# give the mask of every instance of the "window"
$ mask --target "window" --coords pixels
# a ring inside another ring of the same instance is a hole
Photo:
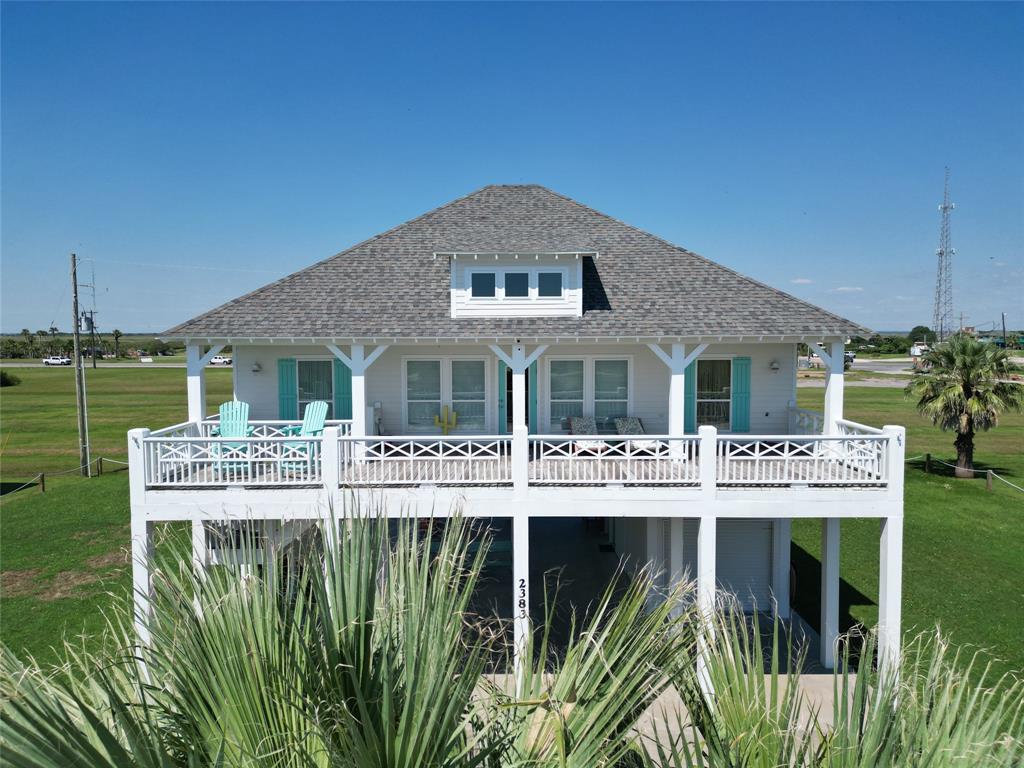
[[[628,360],[608,360],[600,359],[594,361],[594,414],[599,432],[616,432],[615,419],[628,416]]]
[[[721,429],[729,429],[731,424],[731,360],[697,360],[696,400],[696,419],[698,425],[709,425]]]
[[[593,415],[597,432],[615,434],[615,418],[629,416],[629,359],[587,358],[564,360],[554,359],[549,362],[549,424],[552,431],[569,431],[569,417],[576,416]]]
[[[504,275],[504,296],[507,298],[529,298],[529,273],[525,272],[509,272]]]
[[[563,276],[561,272],[540,272],[538,275],[538,296],[542,298],[562,298]]]
[[[441,413],[441,360],[408,360],[407,365],[407,419],[410,427],[417,429],[432,429],[434,425],[434,417]]]
[[[584,416],[584,360],[551,360],[550,365],[550,423],[553,428],[559,428],[563,431],[568,431],[569,426],[568,420],[570,416]]]
[[[332,362],[328,360],[297,360],[298,396],[298,411],[297,418],[302,419],[306,406],[312,401],[326,401],[328,404],[327,419],[333,418],[333,371]]]
[[[486,406],[486,364],[484,360],[451,360],[451,401],[452,409],[457,415],[458,429],[482,432],[485,428]]]
[[[474,298],[492,298],[496,296],[496,275],[492,272],[477,272],[472,274],[471,279],[471,293]]]

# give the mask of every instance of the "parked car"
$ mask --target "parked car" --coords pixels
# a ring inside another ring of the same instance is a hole
[[[210,363],[212,365],[221,365],[228,366],[232,365],[232,358],[230,357],[219,355],[215,355],[211,358]]]
[[[45,357],[42,362],[46,366],[69,366],[73,363],[70,358],[59,355]]]

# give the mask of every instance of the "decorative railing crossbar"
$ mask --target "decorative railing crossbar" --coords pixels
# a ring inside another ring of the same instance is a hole
[[[886,487],[891,479],[894,448],[893,433],[838,419],[838,435],[721,435],[703,428],[701,436],[531,435],[519,443],[510,436],[410,436],[354,437],[349,422],[328,422],[327,438],[297,436],[299,422],[252,421],[246,438],[215,435],[216,419],[174,425],[145,435],[141,441],[147,488],[323,486],[515,485],[558,485],[573,486],[600,485],[734,487]]]
[[[389,436],[376,438],[339,437],[339,478],[342,485],[411,485],[428,484],[451,485],[476,484],[510,484],[512,480],[512,436],[435,437],[431,436]]]
[[[699,481],[699,467],[697,462],[699,439],[695,437],[675,437],[655,435],[631,436],[571,436],[546,435],[528,437],[528,478],[530,483],[577,485],[618,483],[648,485],[674,484],[679,485],[696,485]]]
[[[888,463],[889,435],[879,434],[852,437],[846,436],[722,436],[717,439],[716,481],[719,486],[786,486],[797,485],[830,486],[885,486],[888,481]]]

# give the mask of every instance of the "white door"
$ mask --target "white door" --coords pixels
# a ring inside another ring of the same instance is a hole
[[[771,610],[771,585],[772,537],[771,521],[762,519],[744,520],[719,519],[717,524],[716,569],[718,589],[731,593],[745,612]],[[688,569],[691,578],[697,574],[697,548],[696,543],[698,523],[689,518],[684,521],[684,567]]]
[[[487,358],[443,358],[439,359],[406,359],[404,371],[405,385],[405,427],[411,433],[441,434],[446,423],[448,434],[482,434],[488,431],[489,411]]]

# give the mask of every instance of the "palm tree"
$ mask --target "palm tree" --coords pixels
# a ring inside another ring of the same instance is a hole
[[[119,329],[114,329],[112,334],[114,341],[114,352],[115,358],[119,358],[119,341],[123,334]]]
[[[986,431],[998,425],[998,419],[1001,412],[1024,409],[1024,386],[1010,381],[1011,374],[1017,370],[1006,351],[993,344],[983,343],[964,333],[957,333],[923,357],[924,369],[915,375],[904,391],[908,394],[918,398],[917,409],[943,430],[954,430],[957,435],[954,443],[957,453],[956,477],[973,477],[974,435],[980,431]]]
[[[35,350],[35,338],[31,331],[27,328],[21,329],[20,334],[23,338],[25,342],[29,357],[33,357]]]

